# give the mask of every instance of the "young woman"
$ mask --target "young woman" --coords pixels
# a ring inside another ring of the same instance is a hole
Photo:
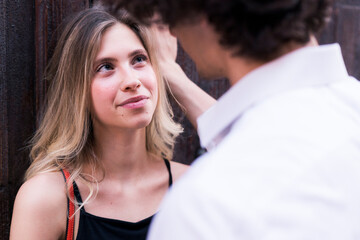
[[[172,158],[173,147],[176,136],[181,132],[181,127],[172,120],[172,114],[166,95],[164,83],[160,74],[149,36],[149,30],[137,24],[123,11],[116,18],[99,9],[89,9],[79,13],[65,26],[47,70],[46,79],[50,81],[46,109],[40,126],[33,140],[31,154],[32,163],[26,174],[26,180],[18,192],[15,203],[11,227],[10,239],[69,239],[72,235],[77,239],[144,239],[152,217],[157,211],[160,202],[171,184],[183,174],[187,166],[166,160]],[[75,214],[70,210],[75,204]]]

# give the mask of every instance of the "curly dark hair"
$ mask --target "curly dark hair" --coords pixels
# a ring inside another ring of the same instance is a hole
[[[126,8],[131,14],[147,24],[155,12],[159,13],[164,23],[168,24],[172,27],[180,23],[190,23],[196,21],[199,16],[205,15],[210,23],[213,25],[221,37],[220,43],[224,46],[235,50],[237,55],[259,60],[270,60],[277,56],[282,47],[287,43],[292,42],[303,44],[309,41],[310,34],[318,32],[325,24],[330,15],[332,2],[331,0],[274,0],[270,1],[266,0],[103,0],[103,3],[108,6],[109,11],[114,12],[120,8]]]

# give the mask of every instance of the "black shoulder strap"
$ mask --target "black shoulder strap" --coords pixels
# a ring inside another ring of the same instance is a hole
[[[164,160],[164,161],[166,165],[169,175],[169,187],[171,186],[173,182],[171,170],[171,166],[169,160],[165,159]]]
[[[79,189],[75,181],[73,182],[74,194],[76,199],[78,203],[78,204],[82,204],[83,203]],[[82,209],[85,207],[80,208]]]

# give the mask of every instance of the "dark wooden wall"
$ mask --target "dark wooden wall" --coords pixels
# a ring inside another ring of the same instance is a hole
[[[327,27],[321,34],[319,37],[319,42],[322,44],[329,43],[338,42],[341,46],[345,61],[349,74],[354,76],[360,80],[360,0],[334,0],[334,8],[333,15]]]
[[[56,28],[64,17],[74,12],[89,6],[89,0],[33,0],[0,0],[0,28],[1,32],[0,39],[0,124],[0,240],[8,239],[13,202],[17,191],[22,182],[24,173],[29,164],[28,151],[26,144],[34,132],[36,125],[36,116],[44,97],[46,87],[42,80],[42,73],[48,60],[47,49]]]
[[[35,111],[37,112],[41,109],[47,89],[46,83],[42,81],[43,73],[49,59],[49,55],[51,56],[53,48],[54,48],[58,37],[57,28],[64,18],[78,11],[89,7],[92,1],[86,0],[35,0],[35,6],[34,10],[35,16],[35,37],[34,41],[35,55],[35,75],[36,79],[35,84],[35,101],[36,99]]]
[[[8,239],[13,202],[17,191],[22,182],[23,174],[28,165],[28,150],[24,147],[36,128],[36,117],[46,93],[46,85],[42,80],[42,73],[52,51],[52,46],[57,36],[55,30],[63,18],[79,10],[91,6],[92,0],[0,0],[0,112],[1,116],[0,121],[0,240]],[[360,79],[360,0],[338,0],[334,2],[335,10],[329,25],[319,37],[320,43],[338,42],[341,44],[346,64],[350,73]],[[186,163],[191,163],[201,151],[197,134],[179,108],[175,108],[176,117],[185,127],[185,131],[178,140],[175,151],[175,161]],[[224,79],[209,82],[198,77],[194,64],[180,47],[177,60],[191,79],[216,98],[222,95],[229,87],[228,82]]]
[[[22,1],[4,0],[0,0],[0,71],[0,112],[1,116],[0,121],[0,239],[7,239],[8,237],[10,218],[12,210],[13,200],[16,193],[24,171],[27,165],[27,152],[24,148],[24,143],[32,133],[34,128],[34,88],[35,78],[34,74],[35,70],[34,57],[34,25],[33,2],[24,0]]]
[[[172,105],[174,109],[175,116],[178,122],[180,122],[184,127],[184,132],[178,137],[176,147],[175,145],[174,161],[181,162],[186,164],[190,164],[195,159],[202,153],[202,149],[200,146],[199,139],[196,131],[186,117],[179,107],[172,101]],[[180,46],[177,57],[177,61],[181,66],[184,71],[190,79],[211,95],[217,99],[230,87],[229,82],[225,79],[221,79],[210,81],[200,78],[196,70],[196,68],[193,62]]]

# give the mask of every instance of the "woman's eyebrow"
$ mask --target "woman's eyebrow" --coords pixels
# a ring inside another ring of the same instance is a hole
[[[117,60],[116,58],[108,57],[103,57],[105,58],[100,58],[95,60],[94,65],[96,66],[101,63],[104,62],[116,62]],[[134,49],[136,50],[132,51],[128,54],[128,58],[130,58],[134,57],[139,54],[142,54],[147,55],[147,53],[145,49]]]
[[[106,58],[102,58],[98,59],[94,62],[94,66],[96,66],[101,63],[104,62],[114,62],[118,61],[114,58],[104,57]]]
[[[139,54],[147,55],[147,53],[145,49],[137,49],[133,51],[128,54],[129,59],[130,58],[135,56]]]

